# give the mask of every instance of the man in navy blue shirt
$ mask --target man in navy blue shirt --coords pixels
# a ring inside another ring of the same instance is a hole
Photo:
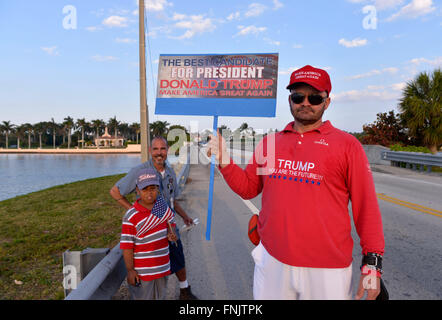
[[[124,208],[128,210],[132,205],[125,196],[135,191],[137,175],[141,168],[155,168],[160,182],[160,191],[170,207],[183,219],[186,225],[190,225],[194,222],[186,213],[176,200],[179,192],[175,171],[166,163],[168,151],[168,145],[166,140],[161,137],[156,137],[152,140],[151,151],[151,159],[131,169],[128,174],[117,182],[110,191],[110,195]],[[182,244],[179,238],[175,244],[169,242],[170,259],[171,267],[171,273],[175,273],[179,281],[180,289],[180,300],[195,300],[198,298],[192,294],[190,286],[188,285]],[[180,239],[178,228],[177,235]]]

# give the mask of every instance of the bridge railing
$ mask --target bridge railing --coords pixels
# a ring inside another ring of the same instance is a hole
[[[433,166],[442,167],[442,155],[440,154],[432,155],[434,154],[420,153],[411,152],[395,151],[383,151],[382,154],[382,158],[385,160],[391,161],[392,165],[396,166],[400,166],[401,163],[405,163],[407,168],[417,170],[418,165],[420,171],[424,171],[424,166],[428,167],[427,168],[427,172],[431,172]]]

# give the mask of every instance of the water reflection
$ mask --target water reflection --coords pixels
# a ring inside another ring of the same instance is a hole
[[[53,186],[91,178],[127,172],[133,167],[141,162],[140,155],[136,154],[88,155],[83,154],[73,155],[61,154],[57,155],[53,154],[0,154],[0,200],[2,200]],[[168,159],[170,163],[176,162],[176,157],[170,155]]]

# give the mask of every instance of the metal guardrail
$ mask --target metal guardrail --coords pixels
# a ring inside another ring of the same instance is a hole
[[[88,274],[79,284],[77,288],[70,293],[64,300],[110,300],[116,291],[120,288],[121,284],[126,276],[126,270],[122,254],[122,250],[119,247],[118,243]]]
[[[77,288],[70,293],[64,300],[110,300],[115,294],[120,287],[125,278],[127,273],[123,258],[122,251],[117,244],[88,274],[79,284]],[[187,159],[187,163],[184,164],[177,177],[177,182],[181,193],[190,171],[190,148],[188,148]]]
[[[386,151],[382,153],[382,159],[391,161],[392,165],[398,166],[402,163],[405,163],[407,168],[417,170],[417,166],[419,166],[419,170],[423,173],[425,165],[427,168],[427,172],[431,172],[433,166],[442,167],[442,155],[440,154],[435,155],[431,154],[410,152],[396,151]]]

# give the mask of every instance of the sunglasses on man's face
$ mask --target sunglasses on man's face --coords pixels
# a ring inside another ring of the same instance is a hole
[[[312,94],[307,96],[308,100],[311,105],[318,105],[324,102],[326,98],[323,97],[319,94]],[[293,103],[298,104],[302,103],[305,99],[306,96],[307,95],[295,92],[291,94],[290,97]]]

